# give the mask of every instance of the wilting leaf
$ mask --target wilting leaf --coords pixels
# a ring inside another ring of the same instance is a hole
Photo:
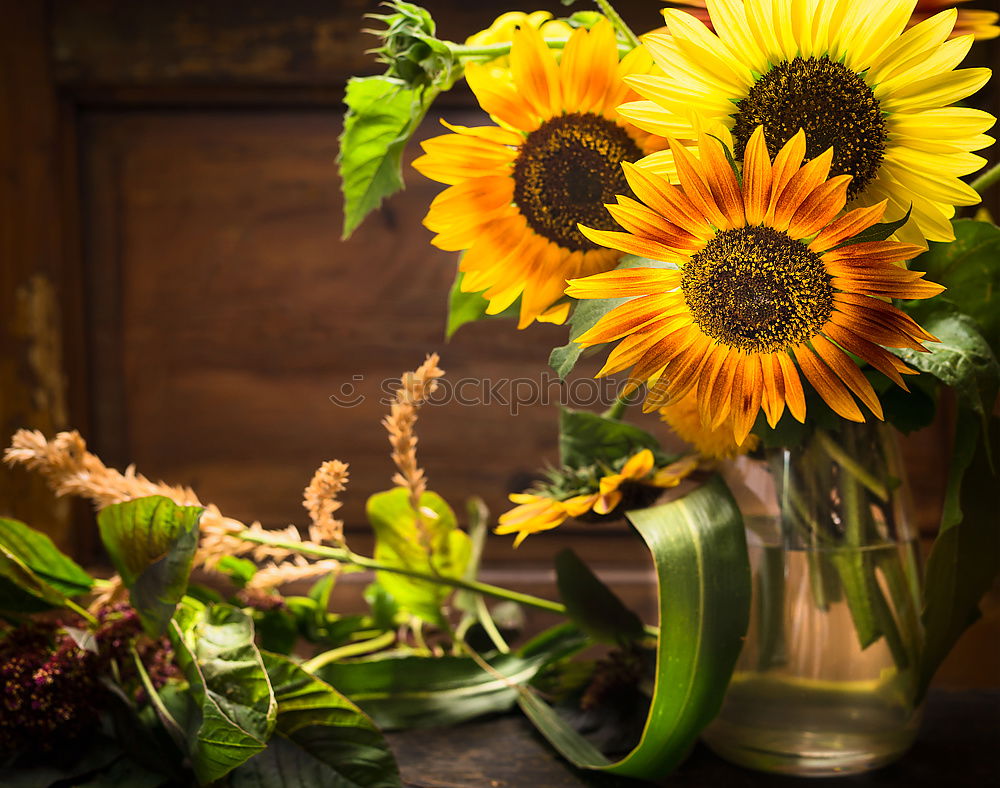
[[[131,601],[148,633],[159,634],[165,630],[178,603],[185,594],[199,535],[198,522],[203,509],[195,506],[179,506],[164,496],[150,496],[107,507],[97,517],[102,540],[116,569],[131,594]]]
[[[614,764],[538,697],[525,689],[520,700],[522,709],[555,748],[577,766],[638,778],[657,778],[672,770],[687,754],[703,727],[718,713],[747,628],[750,597],[750,575],[743,524],[738,508],[723,483],[717,478],[687,496],[667,504],[626,514],[646,543],[654,559],[659,585],[660,635],[657,652],[655,686],[642,739],[632,752]]]
[[[277,706],[260,654],[254,644],[254,632],[251,619],[241,611],[226,604],[207,608],[182,606],[171,626],[170,635],[178,663],[190,685],[190,692],[200,709],[200,721],[188,730],[188,746],[194,771],[202,784],[218,780],[266,746],[275,725]]]

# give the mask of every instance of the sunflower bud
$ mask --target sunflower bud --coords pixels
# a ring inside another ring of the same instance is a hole
[[[369,51],[377,55],[379,61],[388,65],[385,75],[403,80],[411,88],[422,87],[434,84],[442,74],[450,71],[455,64],[456,60],[447,44],[435,37],[436,25],[430,13],[422,7],[399,0],[395,0],[385,4],[395,13],[387,14],[371,14],[367,17],[383,22],[386,29],[365,31],[380,37],[383,45]]]

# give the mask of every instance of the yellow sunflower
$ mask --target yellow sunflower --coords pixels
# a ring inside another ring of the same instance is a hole
[[[677,436],[694,447],[703,458],[710,459],[729,459],[756,449],[759,443],[757,435],[749,434],[740,444],[735,441],[732,413],[718,426],[713,427],[703,424],[696,392],[693,388],[689,393],[680,398],[677,402],[659,409],[660,418],[667,424]]]
[[[905,388],[900,374],[912,371],[881,346],[924,349],[921,343],[935,339],[885,298],[923,299],[944,290],[899,265],[922,251],[919,246],[893,241],[850,242],[856,235],[880,221],[886,204],[858,208],[840,217],[852,178],[842,175],[827,179],[834,153],[828,150],[803,165],[808,140],[800,130],[771,160],[761,127],[747,141],[741,185],[717,140],[702,135],[699,141],[700,161],[681,144],[672,143],[681,187],[642,167],[624,165],[629,184],[642,203],[623,196],[608,209],[627,233],[581,228],[594,241],[619,250],[668,263],[674,267],[620,269],[569,282],[568,294],[577,298],[633,297],[604,316],[576,341],[589,345],[621,340],[598,375],[612,374],[632,366],[631,381],[652,383],[643,408],[649,411],[675,402],[694,389],[704,424],[717,428],[731,415],[735,440],[742,444],[762,408],[773,427],[786,407],[801,422],[807,409],[796,363],[822,398],[844,419],[864,421],[855,396],[881,419],[882,411],[874,390],[849,354],[856,355]]]
[[[653,69],[648,54],[639,47],[620,61],[613,27],[604,19],[589,30],[578,28],[567,41],[559,62],[536,29],[527,26],[514,31],[510,59],[510,80],[495,78],[487,66],[471,64],[466,69],[466,79],[481,105],[499,125],[470,128],[444,124],[455,133],[432,138],[423,143],[425,154],[413,163],[423,175],[449,185],[432,203],[423,224],[437,234],[431,243],[445,250],[466,250],[460,264],[464,292],[481,292],[489,302],[488,314],[498,314],[520,297],[520,329],[535,321],[564,322],[570,305],[562,300],[566,279],[612,269],[620,255],[591,242],[576,229],[579,222],[600,227],[612,226],[602,205],[627,188],[619,163],[636,160],[664,143],[617,118],[615,108],[632,95],[622,78]]]
[[[949,37],[973,34],[977,40],[985,40],[994,38],[1000,35],[1000,29],[997,25],[1000,15],[993,11],[961,8],[958,12],[957,21]],[[970,0],[917,0],[915,8],[907,23],[907,27],[913,26],[942,10],[954,7]],[[707,0],[667,0],[669,5],[682,6],[686,12],[695,16],[709,27],[712,27],[711,18],[707,10]]]
[[[654,454],[648,449],[643,449],[627,459],[619,472],[601,476],[594,491],[561,499],[551,492],[544,490],[534,493],[510,494],[509,501],[519,505],[499,516],[499,525],[494,531],[499,535],[517,534],[514,544],[516,548],[530,534],[555,528],[570,518],[588,516],[604,519],[618,515],[625,500],[637,506],[648,505],[658,494],[659,490],[676,486],[698,467],[698,458],[692,455],[660,468],[656,468]],[[628,496],[630,484],[636,494]]]
[[[772,157],[800,128],[808,135],[807,160],[833,148],[832,174],[854,176],[848,191],[848,208],[871,206],[887,200],[889,219],[899,219],[912,207],[911,219],[897,236],[913,244],[954,239],[950,220],[957,206],[979,203],[978,194],[958,177],[980,170],[986,160],[971,153],[994,142],[983,133],[996,121],[988,112],[948,106],[976,92],[991,76],[988,68],[955,70],[973,43],[972,34],[949,40],[958,13],[952,7],[906,30],[916,0],[707,0],[714,33],[690,14],[673,8],[663,11],[670,33],[651,33],[642,41],[666,76],[630,76],[627,81],[645,100],[623,105],[621,114],[649,132],[693,141],[701,130],[721,137],[741,160],[751,134],[761,124]],[[672,156],[660,152],[644,160],[644,165],[672,177],[676,175]]]

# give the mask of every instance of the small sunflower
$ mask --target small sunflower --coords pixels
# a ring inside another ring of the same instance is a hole
[[[624,196],[608,209],[627,233],[581,228],[590,239],[616,249],[667,263],[673,268],[624,268],[569,282],[568,295],[578,298],[633,298],[605,315],[576,341],[588,346],[621,340],[598,375],[612,374],[630,367],[633,386],[648,380],[652,385],[643,408],[648,411],[676,402],[695,390],[703,423],[715,428],[731,416],[735,441],[742,444],[762,408],[773,427],[787,406],[794,418],[804,422],[806,404],[796,362],[811,384],[836,413],[849,420],[864,421],[855,396],[880,419],[883,412],[873,389],[849,354],[859,357],[905,388],[900,374],[913,371],[881,346],[924,349],[921,343],[935,339],[885,298],[924,299],[944,290],[898,264],[921,252],[921,246],[891,241],[851,242],[855,236],[880,221],[886,204],[856,209],[840,217],[852,178],[844,174],[827,180],[834,153],[828,150],[803,165],[808,140],[801,131],[790,139],[772,161],[760,127],[747,143],[741,185],[718,141],[701,135],[699,160],[682,145],[673,143],[681,187],[642,167],[624,165],[629,184],[643,204]]]
[[[559,62],[536,29],[526,26],[514,31],[510,59],[510,79],[497,79],[486,65],[467,65],[466,77],[481,106],[499,125],[471,128],[444,124],[454,132],[424,141],[424,153],[413,166],[427,177],[450,185],[431,204],[423,224],[437,234],[431,243],[448,251],[466,250],[460,264],[463,292],[481,292],[489,302],[488,314],[500,313],[521,297],[519,329],[536,320],[563,323],[570,305],[562,299],[566,279],[612,269],[620,254],[592,243],[576,229],[579,222],[601,227],[611,226],[602,205],[627,187],[620,166],[662,146],[663,142],[616,118],[615,107],[632,95],[623,80],[626,75],[649,72],[653,65],[642,47],[634,50],[620,61],[613,27],[603,19],[589,31],[579,27],[568,40]]]
[[[545,39],[569,39],[574,29],[566,21],[553,18],[553,14],[544,10],[528,13],[513,11],[504,13],[497,17],[489,27],[470,36],[465,42],[466,46],[483,47],[492,45],[510,43],[514,36],[515,31],[523,27],[528,27],[538,30]],[[510,60],[508,55],[503,55],[488,61],[491,76],[498,80],[510,81]]]
[[[701,130],[721,137],[741,160],[752,133],[761,124],[772,157],[801,128],[808,134],[807,161],[833,148],[832,174],[853,176],[848,193],[849,207],[867,207],[887,200],[889,219],[899,219],[912,208],[911,219],[898,233],[899,239],[914,243],[954,240],[950,219],[958,206],[979,203],[979,195],[959,178],[982,168],[986,159],[970,153],[994,142],[985,133],[996,119],[977,109],[948,106],[978,91],[991,76],[988,68],[955,70],[974,42],[971,35],[949,40],[958,12],[952,7],[906,30],[916,0],[751,0],[708,0],[707,6],[715,32],[689,14],[673,8],[663,11],[670,33],[650,33],[642,41],[666,76],[631,76],[627,82],[647,100],[623,105],[620,114],[648,131],[693,141]],[[659,152],[644,160],[644,166],[675,177],[672,155]]]
[[[584,469],[563,469],[563,473],[575,477],[570,486],[581,486],[589,488],[587,492],[567,493],[564,482],[539,488],[537,492],[511,494],[508,499],[517,506],[501,515],[495,533],[502,535],[517,534],[514,544],[516,548],[530,534],[555,528],[570,518],[601,520],[618,518],[625,509],[638,508],[651,504],[659,495],[662,489],[674,487],[698,467],[698,459],[693,455],[656,469],[655,457],[650,449],[644,449],[624,460],[620,471],[599,476]]]
[[[660,408],[659,413],[661,420],[668,424],[677,436],[695,448],[701,456],[707,459],[729,459],[755,450],[759,444],[759,438],[751,433],[740,443],[735,440],[732,413],[719,425],[714,427],[705,425],[702,420],[696,392],[693,388],[689,393],[674,403]]]

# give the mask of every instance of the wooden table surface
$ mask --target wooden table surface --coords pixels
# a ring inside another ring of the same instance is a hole
[[[1000,746],[1000,690],[981,691],[933,691],[929,697],[922,730],[912,750],[898,763],[865,775],[827,779],[790,778],[749,771],[728,764],[700,745],[673,775],[657,783],[642,783],[574,770],[555,754],[522,716],[514,714],[471,722],[459,727],[402,731],[389,734],[407,788],[563,788],[656,785],[691,787],[757,788],[763,786],[810,786],[833,784],[847,788],[867,785],[945,788],[998,785]]]

